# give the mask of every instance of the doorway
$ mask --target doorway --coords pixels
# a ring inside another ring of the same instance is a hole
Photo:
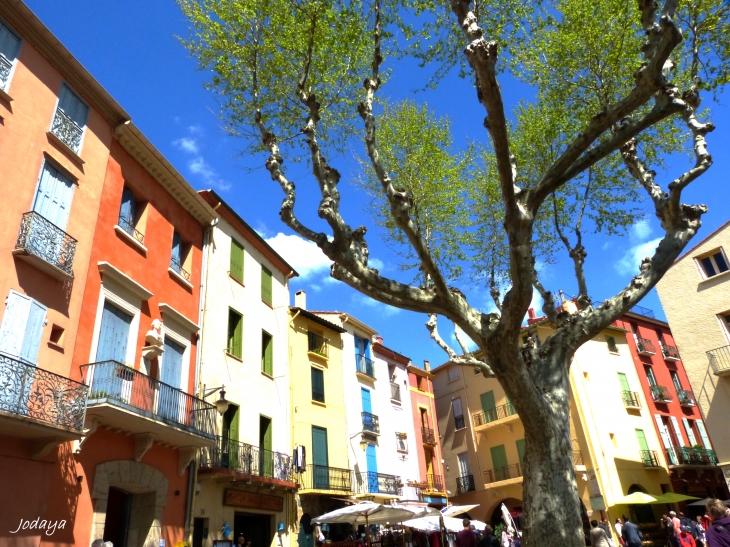
[[[266,416],[260,415],[259,438],[259,456],[260,460],[259,473],[260,476],[273,477],[273,464],[272,441],[272,420]]]
[[[274,533],[272,523],[273,515],[242,513],[235,513],[234,520],[234,538],[238,538],[242,533],[246,541],[251,541],[252,545],[258,547],[269,547],[272,543]]]
[[[118,488],[113,487],[109,487],[109,493],[107,503],[107,516],[104,527],[103,540],[112,542],[114,546],[126,547],[129,529],[129,524],[132,501],[132,494]]]

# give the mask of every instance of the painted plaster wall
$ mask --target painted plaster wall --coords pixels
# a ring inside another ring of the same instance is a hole
[[[426,408],[428,419],[427,427],[433,429],[436,446],[432,448],[434,454],[433,461],[434,474],[438,475],[446,479],[444,472],[443,455],[441,448],[441,442],[439,424],[437,418],[436,405],[433,390],[433,381],[427,377],[421,376],[421,388],[418,387],[418,374],[408,370],[408,389],[411,402],[411,414],[416,436],[415,440],[416,452],[418,456],[418,471],[420,482],[426,482],[428,474],[421,428],[421,409]],[[450,488],[444,481],[444,489]]]

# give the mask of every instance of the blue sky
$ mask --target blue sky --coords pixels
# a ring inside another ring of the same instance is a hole
[[[426,316],[386,307],[329,278],[329,264],[314,245],[294,236],[279,220],[278,213],[283,195],[262,167],[266,157],[239,157],[240,143],[224,134],[214,95],[202,88],[206,78],[175,37],[187,35],[186,23],[174,0],[126,0],[122,2],[25,0],[30,7],[72,53],[132,116],[134,122],[196,189],[214,188],[302,274],[291,283],[292,293],[302,288],[308,292],[308,309],[345,310],[379,331],[386,345],[411,357],[419,366],[425,358],[435,364],[443,362],[444,354],[432,343],[425,328]],[[635,273],[640,259],[651,254],[662,231],[652,213],[633,226],[627,238],[588,237],[587,274],[591,296],[599,300],[617,293]],[[730,111],[727,92],[719,104],[711,104],[716,129],[708,139],[715,163],[712,169],[685,192],[685,203],[706,203],[710,208],[695,243],[728,220],[726,204],[730,202],[726,180],[730,167]],[[456,141],[487,138],[482,122],[484,112],[470,83],[454,77],[447,80],[441,88],[418,95],[440,114],[449,114]],[[384,274],[398,276],[395,255],[379,241],[378,232],[366,215],[363,196],[345,180],[353,165],[351,157],[329,157],[330,162],[344,174],[340,187],[343,214],[351,225],[367,224],[371,257]],[[317,223],[315,183],[300,167],[287,164],[289,178],[297,182],[299,215],[308,222]],[[550,291],[575,292],[571,263],[565,260],[543,270],[543,282]],[[421,76],[408,71],[396,74],[383,91],[393,98],[406,98]],[[527,91],[512,81],[502,81],[507,108],[512,108]],[[466,291],[473,306],[486,307],[491,305],[486,289],[472,288]],[[655,311],[656,317],[665,318],[655,291],[640,304]],[[687,158],[672,162],[677,171],[687,166]],[[442,335],[448,338],[444,323]]]

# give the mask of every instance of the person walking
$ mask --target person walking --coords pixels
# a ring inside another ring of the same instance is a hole
[[[721,501],[717,499],[713,499],[706,504],[708,514],[712,521],[712,525],[706,530],[707,547],[730,547],[730,514],[726,505]]]
[[[696,544],[690,532],[690,528],[687,526],[682,526],[680,530],[680,534],[677,536],[677,540],[680,547],[696,547]]]
[[[609,547],[608,537],[605,531],[601,526],[600,528],[597,520],[592,520],[591,523],[592,528],[590,531],[590,541],[592,547]]]
[[[621,534],[626,547],[641,547],[643,537],[642,533],[634,523],[630,522],[628,515],[623,515],[623,524]]]
[[[457,533],[455,542],[457,547],[477,547],[476,537],[474,533],[470,527],[471,523],[469,519],[465,518],[462,523],[463,525],[463,529]]]
[[[705,527],[702,522],[702,517],[698,515],[696,518],[695,527],[697,531],[697,537],[696,542],[698,547],[704,547],[706,544],[706,531]]]
[[[616,531],[618,540],[622,547],[626,547],[622,536],[622,524],[620,518],[617,518],[614,526]]]
[[[612,534],[611,527],[606,518],[605,517],[599,522],[598,526],[606,533],[608,540],[609,547],[616,547],[616,546],[613,540]]]
[[[484,531],[484,535],[482,539],[479,544],[479,547],[502,547],[499,541],[494,534],[494,530],[491,526],[487,525]]]

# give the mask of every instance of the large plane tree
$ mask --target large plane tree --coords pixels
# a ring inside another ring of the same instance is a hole
[[[728,79],[728,4],[726,0],[473,0],[178,0],[192,31],[184,42],[210,76],[209,87],[217,94],[228,131],[241,139],[243,153],[261,154],[270,175],[285,194],[280,219],[298,235],[315,243],[333,263],[330,276],[385,304],[429,315],[427,327],[452,364],[474,367],[498,380],[524,423],[524,547],[577,547],[585,545],[574,473],[569,420],[569,367],[575,351],[639,302],[653,288],[699,229],[706,206],[682,203],[682,192],[712,166],[705,138],[714,129],[707,112],[700,108],[700,95],[716,97]],[[664,233],[653,255],[646,258],[621,291],[597,305],[592,302],[585,273],[587,234],[621,235],[649,209],[655,213]],[[372,206],[374,221],[414,275],[388,277],[369,266],[365,227],[350,226],[340,207],[341,174],[333,165],[349,147],[360,150],[361,172],[351,177],[364,191],[351,193]],[[457,116],[484,116],[484,137],[461,146],[451,135],[449,120],[430,111],[423,101],[429,93],[414,94],[408,101],[388,103],[382,89],[404,69],[415,82],[420,70],[428,74],[426,87],[445,86]],[[566,252],[575,269],[576,311],[568,312],[541,280],[540,263],[556,260],[559,252]],[[524,319],[536,289],[542,295],[544,313],[555,330],[538,348],[532,339],[521,340]],[[475,280],[486,285],[494,300],[493,310],[475,308],[462,291]],[[303,159],[312,177],[297,188],[286,175],[285,159]],[[318,195],[320,227],[310,214],[294,209],[298,191]],[[513,112],[506,111],[499,81],[504,78],[526,95]],[[454,351],[438,333],[439,315],[454,323],[460,349]],[[475,86],[465,97],[452,84],[457,74]]]

